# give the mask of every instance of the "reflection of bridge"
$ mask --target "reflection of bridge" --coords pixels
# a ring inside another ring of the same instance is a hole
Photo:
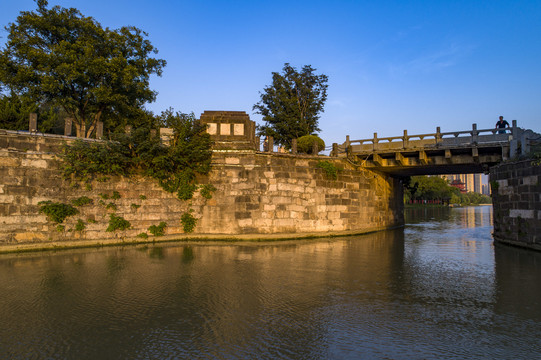
[[[346,142],[333,150],[338,156],[346,157],[364,167],[393,175],[404,176],[431,174],[474,173],[487,172],[489,167],[509,158],[529,152],[529,139],[539,136],[530,130],[525,130],[517,127],[516,120],[512,120],[512,126],[501,133],[503,129],[477,129],[477,125],[473,124],[472,129],[467,131],[441,132],[439,126],[434,134],[409,135],[405,129],[402,136],[378,138],[376,132],[372,139],[352,140],[347,135]]]

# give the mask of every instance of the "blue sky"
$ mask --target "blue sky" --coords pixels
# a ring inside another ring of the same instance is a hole
[[[474,122],[482,129],[493,127],[500,114],[508,120],[517,119],[520,127],[541,131],[541,1],[292,1],[191,1],[89,0],[50,1],[49,6],[77,7],[84,15],[93,17],[104,26],[112,28],[133,25],[147,32],[151,43],[159,49],[159,56],[167,61],[163,76],[152,78],[151,87],[159,93],[157,101],[147,107],[157,113],[169,107],[199,115],[206,110],[245,110],[253,120],[260,121],[260,116],[252,113],[252,106],[259,101],[259,92],[271,82],[271,71],[280,72],[285,61],[298,68],[308,64],[329,77],[328,101],[320,120],[321,136],[327,144],[344,142],[348,133],[352,139],[371,138],[376,131],[380,137],[401,135],[404,128],[411,134],[432,133],[439,125],[443,131],[468,130]],[[32,10],[37,7],[32,0],[3,1],[0,5],[0,26],[14,21],[21,10]],[[7,33],[2,28],[0,44],[5,41]]]

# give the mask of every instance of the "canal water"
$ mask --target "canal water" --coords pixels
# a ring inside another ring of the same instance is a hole
[[[492,226],[491,207],[407,209],[405,228],[353,237],[265,243],[185,243],[62,251],[0,256],[0,359],[467,359],[532,359],[541,357],[541,253],[494,245],[491,236]]]

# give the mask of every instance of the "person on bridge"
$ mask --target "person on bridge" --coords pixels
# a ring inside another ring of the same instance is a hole
[[[496,124],[495,128],[504,129],[507,127],[508,129],[509,127],[509,123],[505,120],[504,120],[502,115],[501,117],[500,115],[499,120]],[[500,134],[502,134],[506,132],[505,130],[501,130],[497,132]]]

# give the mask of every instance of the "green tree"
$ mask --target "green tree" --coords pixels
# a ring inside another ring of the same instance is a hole
[[[90,137],[95,131],[97,123],[104,117],[130,113],[155,99],[156,93],[149,88],[149,77],[153,74],[161,75],[166,61],[152,57],[157,51],[146,38],[148,35],[136,27],[124,27],[114,30],[104,28],[94,18],[84,16],[76,8],[63,8],[58,6],[48,9],[46,0],[37,0],[37,11],[24,11],[6,29],[9,33],[7,42],[4,49],[0,51],[0,85],[14,93],[27,96],[37,103],[45,103],[62,108],[69,117],[73,118],[77,132],[77,136]]]
[[[291,144],[291,140],[305,135],[309,135],[321,131],[318,127],[319,114],[324,111],[324,105],[327,98],[328,78],[325,74],[315,75],[316,70],[309,65],[305,65],[300,72],[289,64],[285,62],[282,73],[272,72],[272,85],[266,86],[260,96],[260,101],[252,107],[256,114],[262,114],[265,124],[258,126],[258,135],[272,135],[277,143],[289,148]]]
[[[448,200],[455,194],[459,193],[459,190],[449,185],[445,179],[435,176],[412,176],[408,184],[406,190],[406,198],[414,200]]]
[[[59,108],[47,103],[38,104],[26,95],[20,96],[12,92],[9,94],[0,94],[0,129],[17,130],[28,130],[30,113],[37,113],[40,120],[38,123],[38,130],[42,132],[63,133],[63,125],[62,121],[65,115]]]

